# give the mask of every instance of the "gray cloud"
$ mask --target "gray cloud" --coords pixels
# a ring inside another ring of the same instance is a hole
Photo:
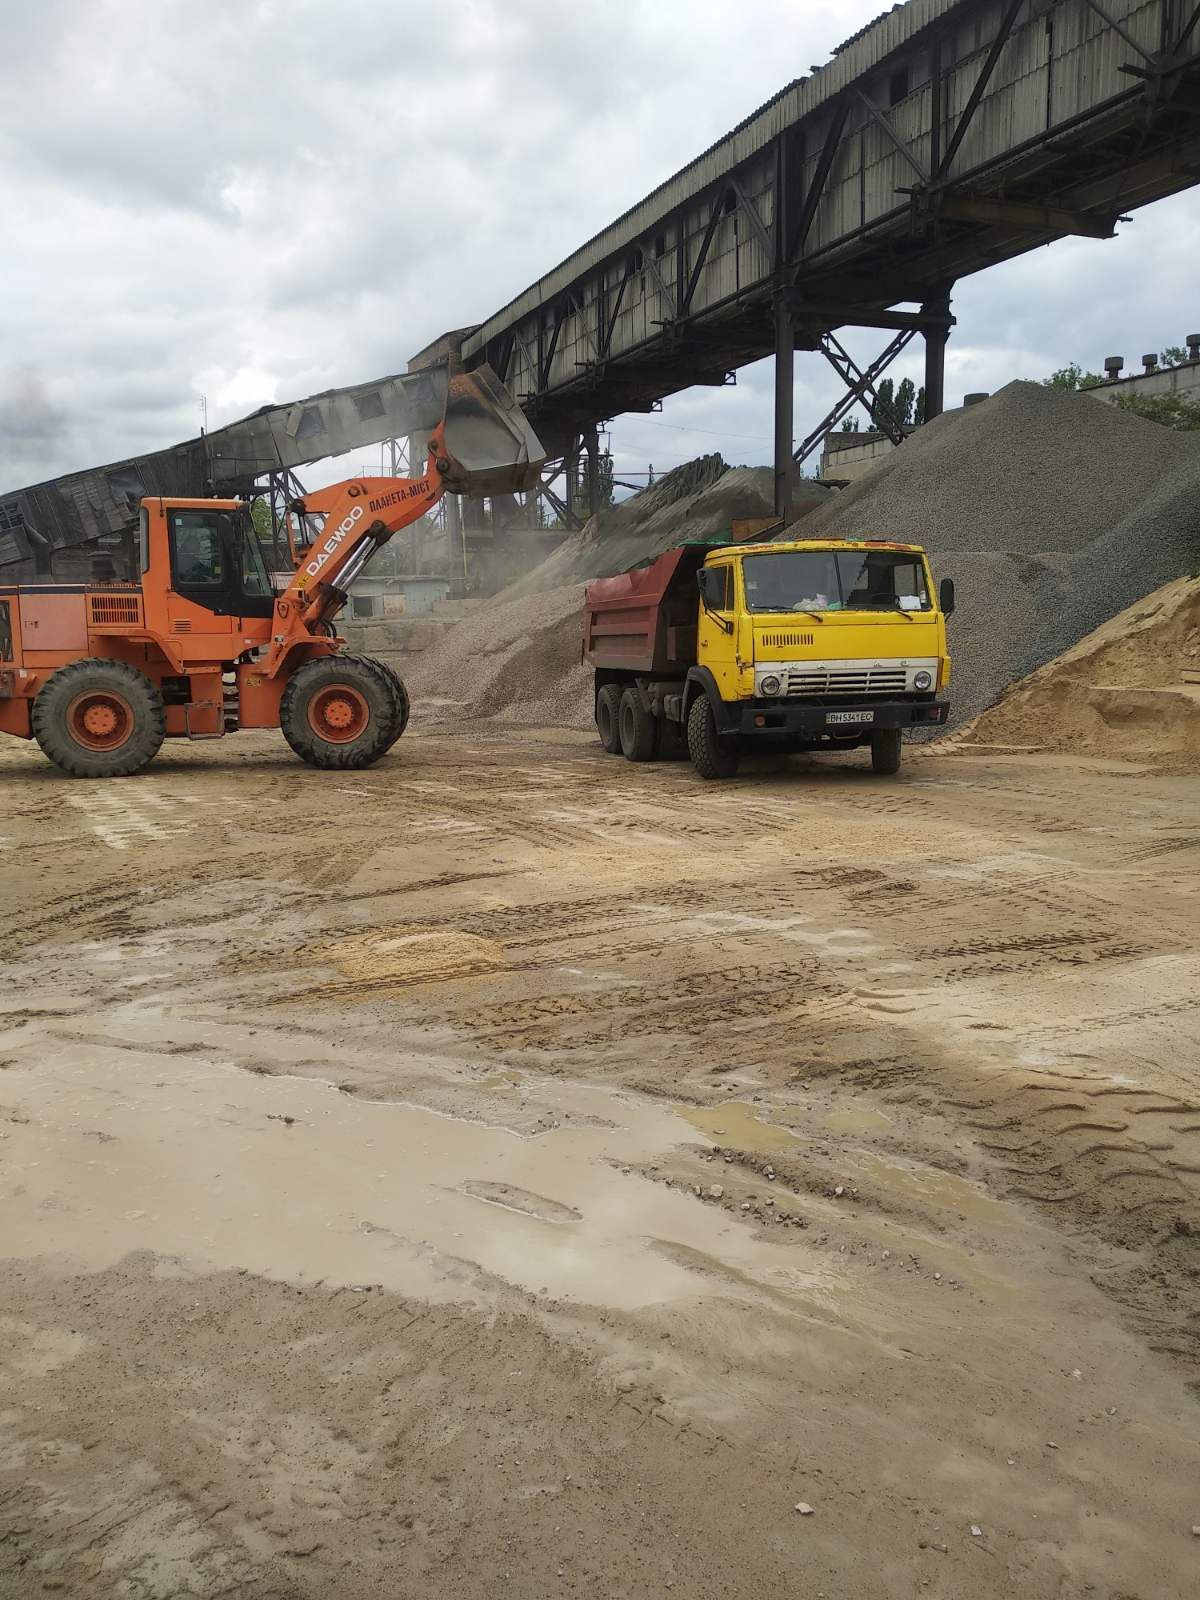
[[[0,472],[13,484],[171,442],[196,431],[202,394],[214,425],[269,401],[399,368],[430,337],[488,315],[879,11],[878,0],[746,0],[737,8],[693,1],[463,0],[451,10],[372,0],[125,0],[43,0],[8,19],[0,79],[0,199],[6,223],[5,294],[0,301],[0,349],[11,368],[38,374],[40,430],[9,402],[0,412]],[[1129,356],[1179,339],[1200,237],[1200,204],[1186,196],[1141,213],[1114,244],[1071,241],[960,285],[949,369],[951,396],[1120,349]],[[667,402],[661,417],[617,419],[612,437],[627,471],[718,448],[731,460],[767,460],[771,436],[770,366],[745,369],[735,389],[690,391]],[[806,430],[834,397],[835,382],[815,357],[797,360],[797,428]],[[899,373],[920,374],[915,355]],[[873,335],[853,339],[867,355]]]

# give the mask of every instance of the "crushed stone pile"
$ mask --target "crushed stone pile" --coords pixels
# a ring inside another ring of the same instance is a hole
[[[951,695],[955,723],[979,714],[1015,679],[1028,673],[1152,590],[1200,566],[1200,435],[1173,431],[1084,396],[1018,381],[977,406],[943,414],[833,501],[806,516],[797,536],[872,532],[920,542],[930,550],[936,576],[955,578],[958,609],[949,626],[954,668]]]
[[[1117,615],[1031,675],[1012,685],[995,705],[962,731],[958,741],[964,744],[1031,746],[1076,753],[1129,757],[1173,770],[1200,770],[1200,578],[1184,578],[1167,585]]]

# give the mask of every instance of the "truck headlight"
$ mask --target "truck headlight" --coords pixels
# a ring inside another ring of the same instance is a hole
[[[773,696],[779,694],[781,687],[781,681],[779,677],[772,675],[767,675],[760,680],[760,692],[767,696]]]
[[[916,673],[913,680],[914,687],[917,691],[922,692],[928,691],[932,686],[933,679],[931,674],[926,670],[921,670]]]

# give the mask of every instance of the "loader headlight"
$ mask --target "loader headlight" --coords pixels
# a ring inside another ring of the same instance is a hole
[[[922,692],[929,690],[932,686],[933,679],[931,674],[926,670],[921,670],[916,673],[913,680],[914,687],[917,691]]]
[[[759,685],[761,694],[768,696],[773,696],[779,694],[781,687],[781,679],[777,676],[769,675],[762,678]]]

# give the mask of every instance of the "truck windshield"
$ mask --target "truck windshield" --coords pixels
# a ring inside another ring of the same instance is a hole
[[[765,552],[742,558],[747,607],[751,612],[900,610],[907,613],[932,610],[922,560],[910,553],[861,549]]]

